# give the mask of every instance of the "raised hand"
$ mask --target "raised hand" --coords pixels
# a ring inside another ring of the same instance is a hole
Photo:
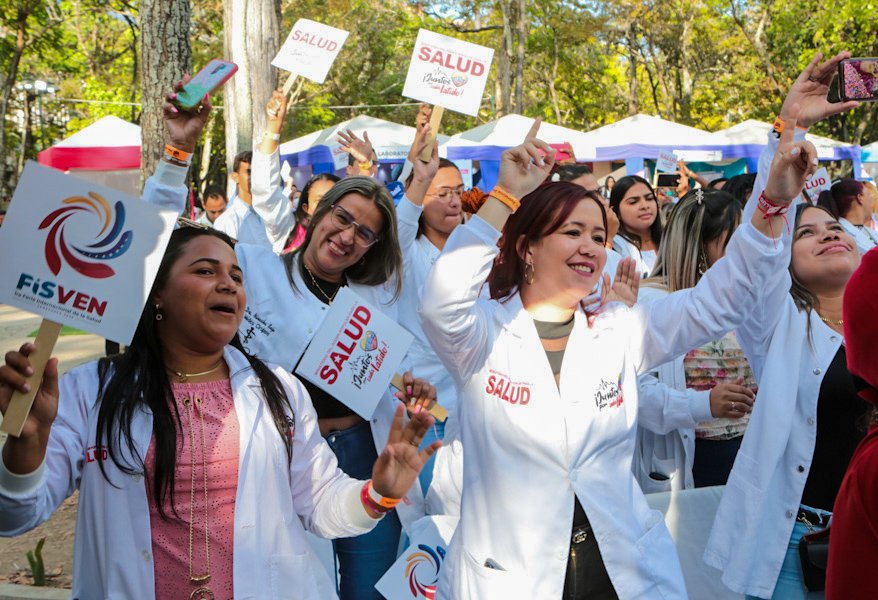
[[[799,105],[794,105],[790,110],[790,114],[786,117],[784,128],[781,134],[777,151],[772,162],[768,180],[764,192],[765,196],[775,204],[780,205],[788,204],[801,193],[806,181],[817,170],[818,160],[816,148],[809,141],[795,142],[794,137],[794,132],[797,122],[797,115],[799,111]]]
[[[342,145],[342,149],[353,156],[358,163],[362,163],[371,162],[374,154],[373,147],[369,139],[368,132],[363,132],[363,139],[360,139],[352,130],[348,129],[347,131],[339,131],[337,141]]]
[[[849,52],[841,52],[824,62],[820,62],[823,57],[822,53],[818,52],[809,64],[796,79],[787,95],[781,108],[780,117],[786,122],[790,116],[795,116],[799,126],[806,128],[830,116],[850,110],[859,106],[859,102],[853,101],[837,103],[831,103],[826,99],[830,85],[837,72],[838,62],[851,56]],[[795,115],[792,114],[794,105],[799,105]]]
[[[439,167],[438,142],[434,139],[432,145],[432,153],[429,161],[425,162],[419,158],[428,145],[431,129],[429,123],[418,130],[410,153],[412,165],[412,180],[406,191],[406,196],[413,204],[422,205],[426,192],[437,172]]]
[[[541,119],[536,119],[528,133],[522,145],[510,149],[503,152],[501,159],[500,171],[498,179],[498,185],[514,196],[519,199],[536,189],[550,174],[555,163],[555,151],[545,142],[537,138],[538,131],[541,124]]]
[[[173,86],[173,91],[166,95],[166,101],[163,106],[163,116],[170,144],[176,148],[190,153],[194,151],[203,130],[206,125],[212,107],[209,96],[205,95],[200,105],[191,111],[183,111],[174,106],[171,101],[177,98],[177,92],[182,91],[183,87],[191,79],[188,74]]]
[[[412,415],[408,423],[403,427],[404,406],[400,405],[396,410],[387,445],[376,460],[372,474],[372,484],[375,490],[383,496],[391,498],[402,498],[416,481],[421,470],[430,457],[443,444],[438,440],[419,451],[419,446],[429,428],[433,426],[434,420],[427,411],[420,411]]]
[[[275,134],[279,134],[282,128],[288,105],[286,95],[280,90],[274,90],[266,106],[267,122],[267,129],[269,133]]]
[[[3,460],[9,470],[14,473],[24,474],[32,472],[37,469],[43,460],[50,430],[57,414],[58,402],[58,360],[54,358],[49,360],[45,368],[42,381],[36,395],[30,412],[18,438],[9,437],[3,450]],[[5,357],[5,365],[0,366],[0,411],[5,415],[14,391],[25,393],[29,392],[30,388],[26,381],[33,373],[28,357],[33,353],[36,347],[33,343],[26,343],[17,351],[9,351]]]
[[[641,274],[633,258],[624,258],[619,262],[614,280],[611,286],[608,274],[603,274],[604,284],[602,287],[602,305],[615,301],[622,302],[631,308],[636,303],[638,296]]]

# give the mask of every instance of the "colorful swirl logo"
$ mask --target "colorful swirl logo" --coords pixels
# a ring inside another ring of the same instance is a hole
[[[418,550],[406,557],[407,563],[404,575],[408,580],[411,593],[413,598],[424,598],[428,600],[434,600],[441,565],[446,553],[445,549],[439,546],[434,549],[424,544],[418,544]]]
[[[94,192],[89,192],[87,197],[75,196],[64,199],[63,203],[69,205],[58,209],[46,216],[39,226],[40,230],[49,229],[45,245],[45,252],[47,263],[53,274],[57,275],[62,267],[62,259],[74,270],[87,277],[101,279],[113,276],[116,272],[108,265],[88,260],[105,261],[114,259],[125,253],[131,246],[133,235],[131,230],[123,231],[125,223],[125,207],[121,201],[117,201],[113,207],[100,195]],[[69,218],[82,212],[89,213],[97,216],[102,224],[95,243],[82,247],[69,245],[65,237],[64,227]]]
[[[378,337],[372,330],[366,331],[360,343],[361,348],[366,351],[373,351],[377,349],[378,341]]]

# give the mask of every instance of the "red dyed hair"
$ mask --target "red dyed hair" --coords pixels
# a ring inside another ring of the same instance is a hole
[[[491,299],[504,299],[517,292],[524,280],[524,262],[523,254],[529,245],[556,231],[566,220],[581,200],[588,199],[596,203],[600,209],[605,230],[608,228],[605,208],[597,192],[585,190],[582,186],[568,182],[551,182],[542,185],[522,199],[520,207],[507,221],[501,238],[498,244],[500,252],[487,279]]]
[[[831,187],[829,191],[821,192],[817,200],[817,205],[825,208],[837,219],[845,217],[848,213],[859,195],[865,193],[865,187],[863,183],[853,179],[842,179]]]

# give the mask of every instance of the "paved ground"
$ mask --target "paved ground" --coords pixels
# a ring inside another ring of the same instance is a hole
[[[52,578],[52,585],[61,585],[69,587],[72,569],[73,542],[76,508],[76,496],[67,500],[49,521],[30,532],[11,539],[0,539],[0,582],[6,581],[25,582],[21,578],[28,569],[26,552],[33,549],[40,538],[46,537],[43,554],[47,573],[61,571],[57,577]],[[39,327],[40,317],[0,304],[0,361],[7,350],[16,349],[29,340],[28,335]],[[104,340],[94,335],[60,336],[53,355],[60,359],[60,368],[62,373],[78,365],[96,359],[104,354]]]

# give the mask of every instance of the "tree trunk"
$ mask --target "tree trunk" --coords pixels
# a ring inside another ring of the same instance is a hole
[[[626,37],[628,49],[628,114],[631,116],[638,114],[637,89],[637,41],[636,26],[633,18],[628,27]]]
[[[36,2],[29,2],[18,8],[16,25],[15,44],[9,66],[5,75],[0,96],[0,118],[4,119],[0,123],[0,198],[9,197],[11,188],[8,181],[8,166],[6,158],[8,154],[6,146],[6,135],[5,118],[8,112],[10,100],[14,90],[21,59],[26,43],[27,21],[37,4]]]
[[[238,65],[238,71],[225,87],[223,98],[224,104],[226,158],[230,173],[233,159],[238,152],[252,149],[254,133],[259,134],[266,129],[267,118],[264,108],[278,84],[278,71],[269,64],[281,46],[280,29],[280,0],[224,0],[224,48],[227,59]]]
[[[502,43],[498,58],[498,65],[497,86],[498,90],[495,117],[499,118],[512,111],[512,65],[514,57],[513,50],[514,44],[512,26],[511,4],[506,0],[499,1],[503,23],[503,30]]]
[[[527,12],[525,0],[518,0],[516,9],[514,12],[516,19],[516,26],[517,42],[515,68],[515,112],[523,115],[524,109],[523,90],[525,59],[527,36]]]
[[[162,108],[165,96],[184,73],[191,72],[191,49],[189,39],[191,19],[191,8],[188,0],[140,0],[141,41],[140,79],[142,83],[141,142],[141,174],[143,182],[152,174],[155,164],[161,157],[165,141],[165,131],[162,116]]]

